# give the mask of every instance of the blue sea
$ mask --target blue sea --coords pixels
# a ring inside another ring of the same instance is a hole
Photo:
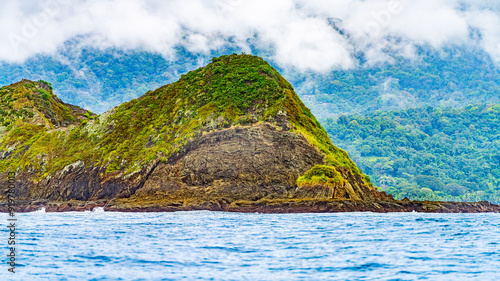
[[[9,267],[5,261],[0,269],[0,280],[266,280],[500,280],[500,214],[444,214],[398,213],[382,214],[368,213],[286,214],[230,213],[202,211],[166,213],[117,213],[98,210],[91,212],[46,213],[42,211],[31,213],[17,214],[17,266],[14,274],[7,271]],[[7,261],[7,214],[0,214],[3,260]]]

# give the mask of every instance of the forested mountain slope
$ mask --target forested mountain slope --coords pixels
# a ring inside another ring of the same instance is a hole
[[[301,76],[286,77],[296,88],[301,97],[311,109],[319,118],[334,117],[344,114],[361,113],[369,113],[378,110],[397,110],[412,107],[424,107],[428,106],[439,107],[462,107],[469,104],[478,103],[487,103],[494,104],[500,102],[500,68],[482,51],[458,47],[451,47],[442,51],[437,51],[426,48],[420,48],[415,58],[411,59],[399,58],[391,63],[374,66],[362,64],[353,70],[337,70],[327,74],[316,74],[312,73]]]
[[[459,109],[448,108],[438,109],[430,107],[422,108],[413,108],[399,111],[377,112],[366,115],[352,115],[342,116],[337,120],[329,119],[324,122],[324,126],[334,143],[347,150],[353,159],[364,172],[370,175],[374,184],[383,187],[397,198],[440,200],[461,200],[468,201],[487,200],[500,203],[500,105],[490,105],[478,104]]]

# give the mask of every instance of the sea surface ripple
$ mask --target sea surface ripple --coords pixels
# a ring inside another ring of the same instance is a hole
[[[32,213],[18,214],[17,239],[18,248],[16,274],[7,271],[7,214],[0,214],[3,264],[0,268],[0,280],[375,280],[500,280],[500,214],[444,214],[398,213],[383,214],[367,213],[289,214],[252,214],[197,211],[169,213],[120,213],[104,212]]]

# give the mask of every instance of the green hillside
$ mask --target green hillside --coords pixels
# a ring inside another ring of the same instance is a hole
[[[15,122],[29,122],[44,125],[48,128],[52,128],[72,124],[77,124],[80,119],[85,118],[86,112],[82,109],[62,102],[58,97],[53,94],[51,85],[44,81],[35,82],[27,80],[23,80],[8,87],[4,87],[0,88],[0,133],[8,131],[13,127]]]

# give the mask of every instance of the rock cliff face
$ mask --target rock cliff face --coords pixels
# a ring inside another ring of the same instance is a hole
[[[98,116],[77,107],[65,104],[52,94],[50,86],[45,82],[23,81],[1,89],[0,166],[0,185],[5,186],[8,172],[14,172],[16,181],[15,196],[26,211],[33,206],[58,206],[56,210],[78,209],[82,206],[106,205],[107,208],[119,210],[144,210],[146,205],[149,210],[204,209],[236,210],[265,203],[304,206],[305,202],[338,202],[346,200],[365,206],[371,202],[395,202],[390,195],[376,191],[344,151],[334,146],[319,123],[294,92],[290,84],[262,59],[247,55],[231,55],[214,59],[211,64],[185,75],[177,82],[147,93],[141,97]],[[5,206],[6,195],[1,193],[0,198]]]
[[[143,187],[136,192],[137,197],[161,197],[171,199],[182,199],[187,198],[203,200],[209,200],[215,198],[223,198],[231,201],[238,200],[257,200],[263,198],[287,197],[294,193],[296,186],[296,179],[313,166],[322,162],[323,157],[302,136],[278,129],[267,123],[230,128],[207,134],[195,140],[183,147],[181,151],[171,156],[166,163],[160,163],[154,170],[146,181]]]

